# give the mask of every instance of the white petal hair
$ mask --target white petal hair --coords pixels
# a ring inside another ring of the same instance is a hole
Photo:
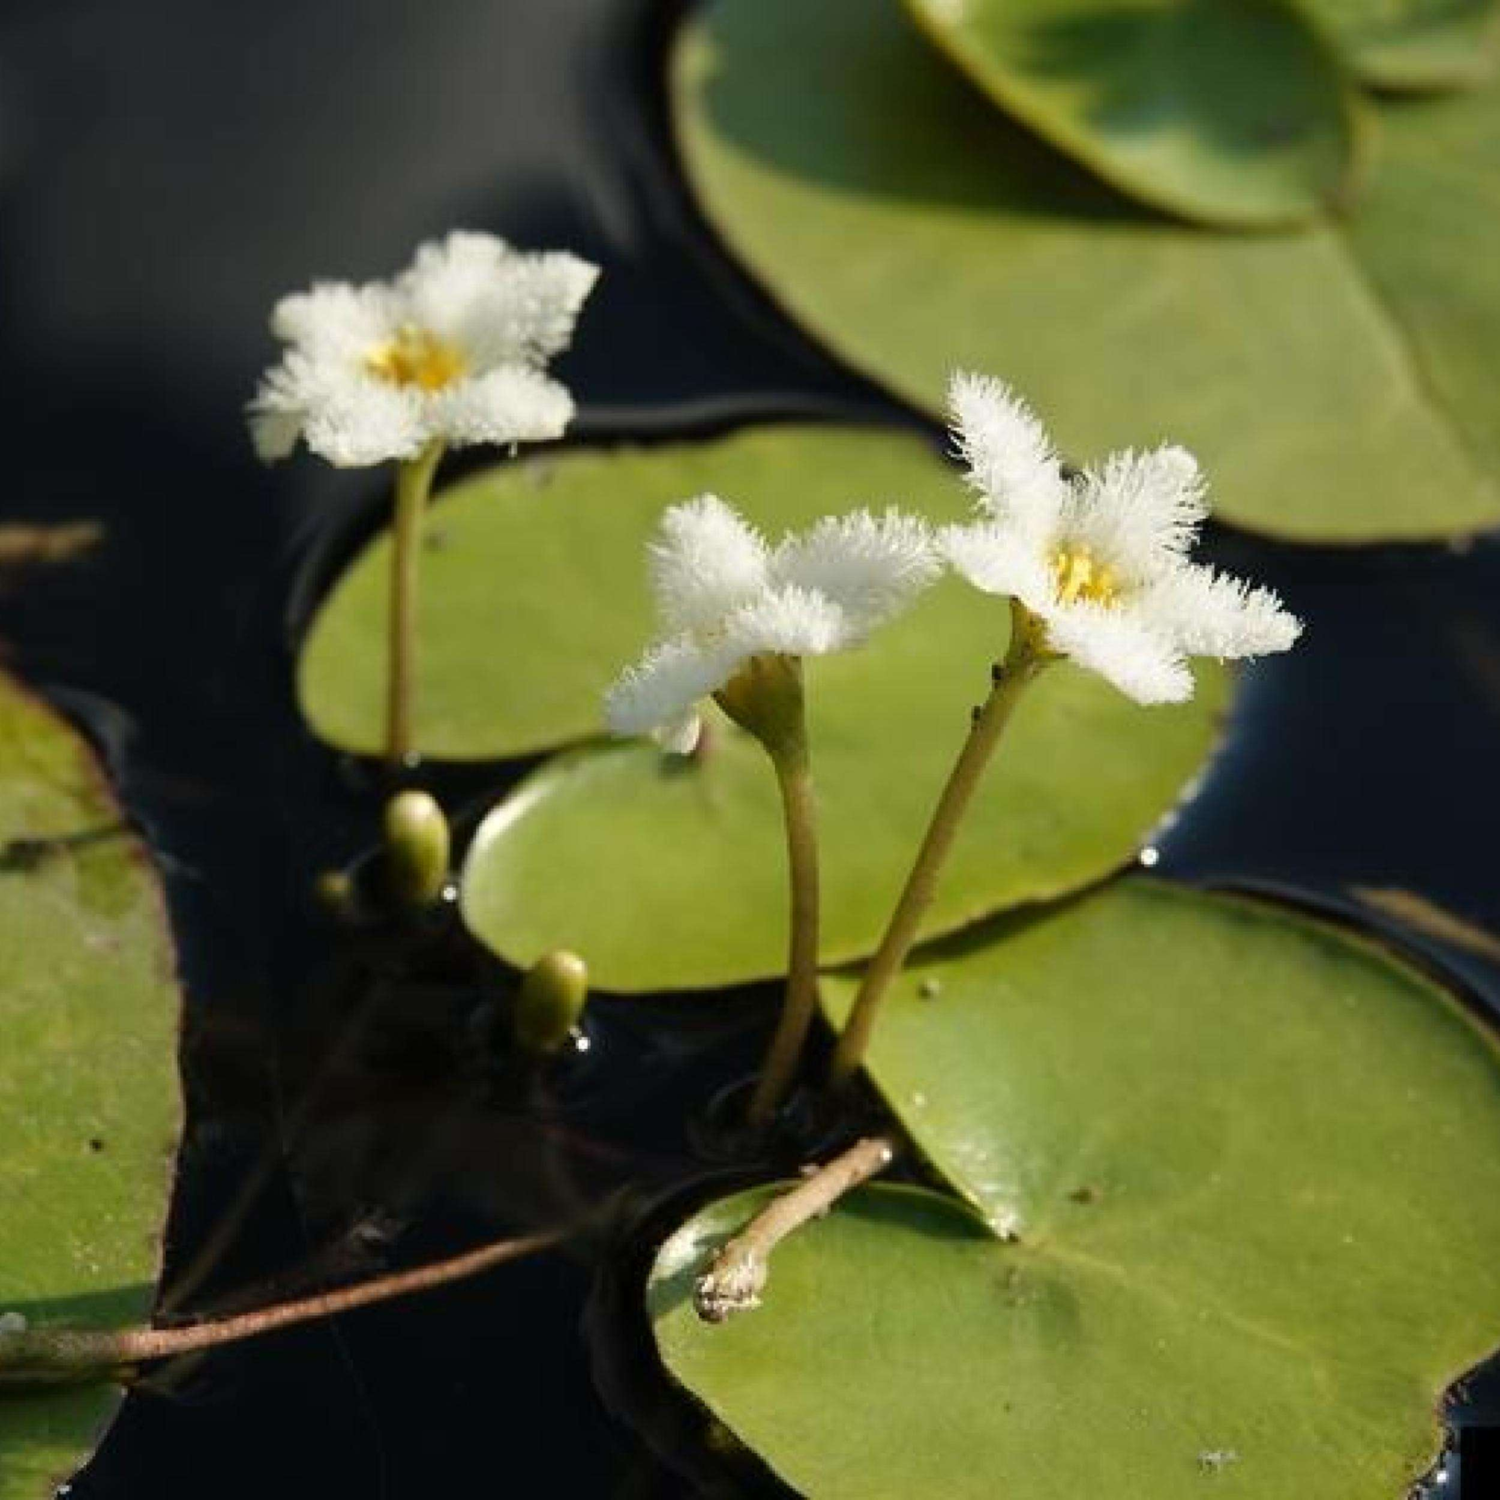
[[[949,402],[953,433],[979,508],[988,515],[1018,520],[1025,513],[1040,510],[1054,513],[1069,504],[1070,490],[1060,459],[1044,427],[1025,400],[999,379],[958,371],[950,379]]]
[[[879,516],[864,511],[820,520],[804,534],[787,536],[773,548],[750,522],[716,496],[706,495],[667,510],[648,549],[651,581],[664,637],[619,678],[606,696],[606,720],[617,735],[652,732],[669,748],[685,752],[697,740],[697,703],[723,686],[748,659],[758,655],[816,656],[853,646],[908,604],[941,570],[926,523],[892,509]]]
[[[890,507],[879,516],[863,510],[842,516],[822,518],[806,533],[785,538],[770,560],[770,573],[779,583],[801,587],[837,603],[854,635],[865,634],[902,609],[913,596],[933,583],[941,567],[928,525],[919,518]]]
[[[657,537],[648,545],[650,578],[661,624],[669,631],[687,631],[713,628],[731,610],[754,599],[766,587],[769,552],[762,535],[720,497],[706,494],[668,509],[660,520]]]
[[[1289,649],[1302,629],[1275,594],[1189,561],[1189,554],[1208,511],[1205,482],[1196,460],[1185,449],[1169,444],[1148,452],[1122,451],[1070,481],[1042,425],[1022,400],[998,381],[961,374],[951,386],[953,425],[976,495],[976,520],[943,529],[937,545],[955,571],[979,589],[1016,598],[1044,627],[1048,649],[1104,676],[1123,692],[1143,703],[1182,701],[1194,691],[1187,658],[1194,655],[1241,658]],[[1097,587],[1093,592],[1063,585],[1079,566]]]
[[[536,368],[569,345],[581,306],[597,280],[599,268],[568,252],[518,252],[494,235],[456,230],[442,240],[421,245],[410,268],[399,276],[396,287],[411,321],[465,347],[480,368],[512,363]]]
[[[265,374],[247,413],[257,453],[268,462],[287,457],[299,441],[336,466],[359,466],[414,457],[430,442],[503,444],[561,436],[575,409],[567,388],[545,373],[545,362],[568,345],[581,306],[598,276],[597,268],[566,252],[522,253],[492,235],[457,232],[419,248],[411,266],[391,281],[359,285],[326,281],[280,300],[272,313],[271,330],[287,347],[279,363]],[[444,358],[439,382],[394,378],[381,365],[406,340],[425,341]]]

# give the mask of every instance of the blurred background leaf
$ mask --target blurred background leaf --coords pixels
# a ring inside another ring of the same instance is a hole
[[[0,1167],[0,1310],[40,1327],[52,1322],[105,1327],[146,1321],[151,1311],[181,1112],[176,1059],[180,1002],[160,889],[143,846],[121,818],[87,744],[54,713],[0,674],[0,1051],[0,1112],[5,1141]],[[0,1500],[45,1500],[88,1456],[120,1401],[116,1390],[98,1385],[42,1395],[0,1392]]]

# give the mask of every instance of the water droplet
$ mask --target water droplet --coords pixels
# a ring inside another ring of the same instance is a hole
[[[1139,852],[1138,861],[1143,868],[1154,868],[1160,861],[1160,850],[1153,846],[1147,846]]]

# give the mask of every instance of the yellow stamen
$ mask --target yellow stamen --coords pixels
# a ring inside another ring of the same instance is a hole
[[[415,386],[426,392],[439,391],[464,376],[469,367],[462,351],[425,330],[413,325],[405,325],[386,343],[371,351],[366,357],[367,368],[376,376],[398,386]]]
[[[1087,550],[1080,547],[1062,548],[1053,557],[1053,572],[1060,601],[1069,604],[1082,602],[1107,605],[1115,601],[1119,591],[1117,576],[1112,568],[1099,562]]]

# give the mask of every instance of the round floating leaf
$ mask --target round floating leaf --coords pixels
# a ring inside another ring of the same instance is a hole
[[[1387,111],[1382,165],[1350,220],[1288,237],[1211,234],[1147,217],[1051,153],[958,79],[891,1],[711,0],[682,31],[674,62],[675,107],[687,168],[706,211],[784,307],[847,359],[934,412],[955,365],[1005,375],[1041,406],[1067,453],[1079,458],[1169,437],[1197,450],[1214,478],[1221,516],[1246,526],[1299,539],[1341,542],[1443,536],[1500,521],[1500,373],[1500,259],[1473,250],[1500,229],[1500,200],[1489,187],[1500,138],[1500,89]]]
[[[179,1005],[160,890],[139,841],[126,829],[86,744],[49,710],[0,676],[0,1072],[0,1115],[6,1134],[0,1153],[0,1316],[17,1315],[31,1325],[115,1326],[145,1321],[151,1308],[181,1109],[175,1063]],[[46,1395],[0,1393],[0,1500],[43,1500],[87,1458],[120,1399],[109,1387],[82,1387]]]
[[[926,957],[894,993],[876,1034],[872,1075],[927,1154],[973,1206],[909,1188],[868,1187],[777,1249],[763,1308],[712,1327],[695,1318],[688,1296],[710,1253],[765,1201],[764,1189],[713,1204],[662,1247],[648,1297],[667,1368],[800,1493],[817,1500],[904,1500],[911,1496],[1200,1500],[1206,1493],[1313,1500],[1401,1500],[1440,1451],[1437,1397],[1500,1338],[1500,1051],[1448,993],[1365,944],[1269,908],[1129,881],[1036,916],[1012,918]],[[842,1016],[852,986],[831,984],[828,1007]]]
[[[1348,193],[1355,166],[1355,92],[1320,35],[1284,0],[1198,0],[1144,5],[1133,0],[906,0],[907,8],[924,31],[999,105],[1116,188],[1145,203],[1191,219],[1235,227],[1265,227],[1309,221]]]
[[[548,763],[494,810],[476,835],[463,876],[463,908],[472,931],[519,966],[558,946],[584,954],[599,988],[618,991],[706,988],[781,974],[786,955],[786,861],[775,782],[761,747],[720,719],[705,753],[683,760],[641,743],[588,748]],[[1130,858],[1208,757],[1228,692],[1227,672],[1208,664],[1193,703],[1143,710],[1095,678],[1065,665],[1050,669],[1024,698],[951,857],[923,932],[942,934],[1010,905],[1050,898],[1092,881]],[[823,861],[823,959],[831,964],[856,959],[874,950],[966,729],[971,705],[986,686],[986,665],[1009,631],[1003,603],[949,581],[863,651],[809,664],[809,703]]]
[[[1495,0],[1299,0],[1328,31],[1361,79],[1379,88],[1395,91],[1425,91],[1481,84],[1494,75]]]

